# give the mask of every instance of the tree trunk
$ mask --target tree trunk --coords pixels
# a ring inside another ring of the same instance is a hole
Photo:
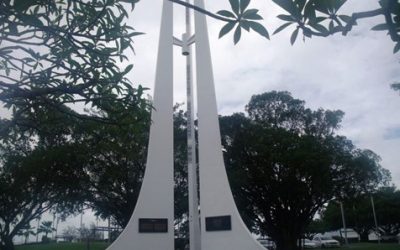
[[[278,239],[276,241],[276,250],[295,250],[302,249],[298,246],[297,245],[297,237],[292,237],[289,235],[283,235]]]
[[[368,241],[368,231],[364,231],[358,234],[360,234],[360,237],[361,241]]]
[[[12,239],[11,237],[11,239],[8,237],[1,237],[1,241],[2,241],[0,245],[0,250],[15,250],[14,245]]]
[[[277,246],[276,250],[298,250],[299,248],[296,243],[297,242],[292,243],[294,242],[288,242],[283,241],[279,242],[276,242],[276,248]]]

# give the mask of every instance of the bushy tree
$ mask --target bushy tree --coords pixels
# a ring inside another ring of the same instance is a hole
[[[187,120],[186,113],[180,109],[180,105],[176,105],[174,115],[174,176],[175,180],[174,197],[174,202],[175,224],[177,228],[176,235],[177,238],[181,238],[188,239],[189,237],[188,232],[189,234],[188,212],[189,208],[188,199],[188,187],[187,150]],[[188,243],[183,240],[180,242],[176,242],[177,244],[181,244],[182,248]]]
[[[317,211],[321,209],[325,203],[335,198],[343,198],[372,190],[389,178],[388,172],[379,165],[378,157],[370,151],[357,149],[349,140],[342,136],[336,135],[336,131],[339,127],[344,112],[319,109],[315,111],[305,108],[303,101],[295,99],[287,92],[277,92],[273,91],[252,97],[246,108],[248,115],[236,114],[221,119],[221,124],[223,143],[225,150],[225,159],[232,189],[238,206],[247,224],[254,232],[270,236],[276,243],[278,249],[287,250],[297,249],[296,242],[303,234]]]
[[[379,227],[382,229],[384,234],[390,236],[397,236],[400,232],[400,216],[398,212],[400,208],[400,191],[391,186],[387,188],[383,188],[374,194],[373,195],[375,203],[378,223]]]
[[[125,227],[131,216],[139,194],[144,172],[146,160],[148,137],[150,122],[150,115],[149,110],[143,109],[141,116],[141,120],[137,119],[137,113],[127,114],[124,120],[120,120],[120,125],[103,124],[95,123],[88,124],[79,130],[74,132],[73,137],[76,145],[83,145],[87,156],[83,168],[86,174],[84,178],[87,182],[89,186],[87,190],[87,203],[98,215],[104,219],[111,217],[115,220],[120,227]],[[110,113],[110,117],[114,116]]]
[[[124,126],[126,131],[144,131],[139,129],[150,108],[149,103],[142,96],[144,89],[139,86],[134,86],[125,76],[132,68],[132,64],[121,70],[117,63],[127,60],[126,53],[129,49],[133,50],[132,37],[141,34],[125,23],[128,16],[127,2],[131,4],[133,8],[137,0],[61,0],[57,1],[43,0],[26,1],[22,0],[7,0],[0,2],[0,103],[11,111],[11,119],[0,119],[0,180],[0,221],[1,249],[12,249],[12,239],[19,230],[29,224],[31,220],[55,206],[64,211],[72,211],[87,201],[94,202],[93,196],[81,190],[95,190],[91,173],[101,168],[88,167],[95,157],[90,157],[92,143],[97,143],[96,138],[104,136],[94,132],[110,131],[104,137],[112,141],[119,126]],[[88,109],[78,112],[68,107],[78,104]],[[98,148],[105,152],[106,146],[99,142]],[[133,140],[131,146],[138,142],[139,138],[126,137]],[[93,139],[84,136],[83,130]],[[110,127],[98,128],[106,124]]]
[[[86,172],[90,174],[86,178],[90,185],[88,192],[89,199],[88,203],[102,219],[112,217],[120,227],[125,227],[133,213],[140,190],[146,163],[148,139],[150,124],[150,113],[148,110],[144,115],[144,119],[140,122],[132,123],[126,122],[127,126],[115,126],[104,124],[95,126],[81,130],[82,134],[76,134],[76,138],[83,138],[78,142],[89,146],[90,154],[90,158],[84,167]],[[174,114],[174,124],[175,196],[175,215],[177,219],[177,223],[182,223],[188,210],[187,191],[187,182],[186,119],[184,112],[176,106]]]
[[[83,199],[83,195],[81,191],[85,186],[78,178],[73,182],[69,181],[71,176],[78,176],[84,173],[75,166],[81,161],[78,152],[79,148],[71,147],[71,145],[54,146],[45,148],[42,146],[32,147],[32,144],[36,144],[32,137],[19,132],[16,132],[8,137],[16,137],[5,142],[4,140],[0,141],[0,239],[1,237],[0,249],[5,250],[13,249],[12,239],[33,220],[50,209],[58,207],[66,212],[74,210]]]
[[[64,213],[79,211],[83,205],[91,207],[101,218],[112,218],[120,227],[125,227],[131,216],[139,194],[145,168],[150,120],[150,104],[144,104],[141,110],[127,114],[120,120],[118,125],[90,120],[84,120],[77,118],[63,120],[65,117],[57,112],[51,113],[42,112],[36,115],[42,116],[43,124],[39,124],[38,132],[32,135],[25,131],[26,144],[22,144],[20,131],[15,133],[16,141],[11,135],[2,141],[7,142],[6,146],[10,147],[15,151],[7,150],[3,151],[4,163],[0,170],[16,170],[15,166],[7,168],[7,164],[17,164],[16,160],[10,158],[12,153],[25,152],[19,159],[23,164],[20,168],[28,178],[41,175],[40,182],[33,182],[32,186],[39,189],[33,192],[23,185],[17,186],[22,193],[29,193],[12,203],[7,203],[0,212],[0,218],[11,212],[10,207],[20,203],[36,202],[40,209],[32,214],[25,207],[12,216],[19,217],[22,213],[30,218],[21,221],[21,226],[50,209],[55,208]],[[176,176],[176,214],[180,221],[184,221],[184,217],[187,212],[187,192],[184,191],[186,186],[186,150],[185,118],[182,111],[176,111],[174,116],[176,140],[175,144]],[[1,182],[9,192],[3,192],[2,202],[16,196],[13,190],[14,186],[7,182]],[[62,123],[63,127],[49,126],[51,120]],[[24,178],[16,175],[13,179],[24,182]],[[21,147],[26,147],[25,151],[19,149],[15,141],[20,143]],[[113,119],[114,113],[100,115],[109,117]],[[54,197],[47,194],[48,190]],[[37,200],[33,197],[43,197]]]
[[[7,134],[7,128],[16,124],[32,128],[38,122],[37,114],[42,109],[51,108],[68,117],[97,120],[114,123],[118,121],[99,116],[72,112],[65,105],[80,103],[99,110],[109,110],[115,103],[119,103],[119,110],[113,110],[122,116],[124,110],[135,109],[140,101],[142,91],[139,87],[135,89],[125,75],[132,69],[132,65],[120,70],[116,62],[127,60],[126,53],[128,48],[132,48],[132,38],[140,33],[136,32],[125,23],[128,13],[122,2],[131,2],[133,7],[137,0],[92,0],[88,1],[78,0],[34,0],[30,1],[20,0],[6,0],[0,2],[0,39],[1,43],[0,56],[0,100],[6,107],[12,111],[12,119],[7,121],[1,129],[2,134]]]
[[[384,187],[371,194],[366,194],[362,196],[347,200],[343,202],[344,212],[346,219],[346,225],[358,232],[363,240],[368,240],[368,235],[371,230],[376,231],[373,214],[373,211],[371,201],[371,197],[373,197],[374,201],[377,219],[379,230],[378,234],[390,236],[396,236],[400,231],[400,217],[397,211],[400,209],[400,192],[394,187]],[[340,206],[335,202],[330,202],[322,214],[322,218],[326,226],[331,230],[336,230],[342,227]]]
[[[318,234],[319,233],[323,233],[329,231],[327,226],[325,222],[323,220],[319,219],[315,219],[313,220],[312,220],[306,229],[305,234],[305,238],[312,239],[314,235]]]
[[[25,237],[24,238],[24,243],[27,244],[28,240],[30,235],[36,235],[35,231],[33,230],[36,228],[29,226],[31,225],[26,225],[28,226],[23,227],[17,235]]]
[[[39,227],[38,232],[40,233],[44,233],[45,235],[46,240],[48,235],[48,234],[53,232],[54,231],[56,230],[53,228],[52,221],[43,221]]]
[[[346,222],[346,227],[354,229],[360,236],[361,240],[368,240],[369,231],[375,228],[371,202],[368,196],[363,197],[356,197],[342,202],[344,210],[343,209]],[[340,205],[337,201],[331,201],[327,206],[321,213],[323,222],[326,227],[326,231],[338,230],[343,228],[342,219],[342,215]]]
[[[63,230],[62,235],[65,240],[71,242],[73,240],[78,238],[79,236],[79,231],[76,227],[72,226],[68,226],[67,228]]]

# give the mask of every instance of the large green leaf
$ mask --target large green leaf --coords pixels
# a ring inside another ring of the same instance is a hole
[[[400,42],[398,42],[395,46],[393,52],[394,53],[398,53],[396,52],[400,51]]]
[[[269,36],[269,34],[267,30],[264,26],[257,22],[249,21],[250,28],[262,36],[268,39],[270,39]]]
[[[258,20],[262,20],[263,18],[259,15],[257,14],[258,10],[256,9],[250,9],[246,11],[245,11],[242,16],[245,19]]]
[[[315,22],[315,23],[319,23],[326,20],[327,19],[329,18],[325,17],[316,17]]]
[[[297,18],[297,19],[301,17],[301,13],[298,8],[292,0],[273,0],[274,4],[275,3],[288,12],[293,16]]]
[[[325,14],[329,15],[329,5],[327,0],[312,0],[314,8],[320,12],[324,13]]]
[[[335,26],[333,21],[332,19],[329,23],[329,30],[330,32],[334,32]]]
[[[282,15],[278,15],[277,17],[282,20],[286,21],[293,22],[295,21],[293,17],[289,15],[285,15],[281,14]]]
[[[231,7],[235,14],[236,13],[238,16],[239,14],[240,4],[239,0],[229,0]]]
[[[324,26],[320,24],[316,23],[314,24],[310,24],[310,26],[319,32],[323,34],[328,34],[329,32],[329,30]]]
[[[28,9],[32,6],[37,4],[39,2],[36,0],[14,0],[14,7],[16,11],[22,12]]]
[[[139,2],[141,0],[120,0],[118,1],[129,3],[131,4],[131,11],[133,11],[135,7],[135,4]]]
[[[294,23],[290,22],[287,22],[289,23],[286,23],[282,25],[275,30],[273,34],[274,35],[278,33],[283,30],[290,25]]]
[[[292,46],[295,42],[297,38],[299,30],[299,28],[295,28],[297,29],[292,33],[290,40]]]
[[[240,3],[240,10],[242,14],[248,6],[250,2],[250,0],[241,0]]]
[[[322,0],[327,2],[327,6],[330,13],[336,13],[339,8],[344,4],[344,1],[342,0]]]
[[[219,34],[219,38],[223,37],[225,35],[233,29],[236,23],[237,22],[228,22],[221,30]]]
[[[304,17],[310,21],[311,22],[317,22],[315,21],[317,17],[316,18],[316,13],[313,3],[313,1],[308,1],[304,9]]]
[[[347,0],[313,0],[313,3],[315,7],[315,9],[325,14],[336,14],[337,12],[343,5],[346,1]]]
[[[385,23],[381,24],[379,24],[371,28],[372,30],[377,31],[388,30],[388,25]]]
[[[301,11],[305,6],[306,2],[306,0],[297,0],[296,3],[296,4]]]
[[[331,3],[333,9],[334,7],[335,13],[345,4],[347,0],[330,0],[331,2]]]
[[[239,42],[241,35],[241,27],[238,25],[235,31],[234,36],[234,44],[237,44]]]
[[[240,22],[240,26],[246,30],[246,31],[250,31],[250,26],[249,21],[245,20],[241,20]]]
[[[380,4],[382,8],[387,8],[389,5],[391,1],[394,1],[392,0],[379,0],[379,4]]]
[[[244,17],[244,19],[247,15],[256,14],[257,14],[259,10],[257,9],[250,9],[246,10],[246,11],[242,13],[242,17]]]
[[[31,15],[21,14],[19,17],[19,18],[24,24],[25,25],[30,25],[40,27],[44,26],[41,20],[35,16]]]
[[[139,35],[142,35],[146,33],[143,32],[133,32],[129,34],[128,33],[127,37],[131,37]]]
[[[345,22],[348,23],[352,22],[352,18],[350,16],[344,15],[338,15],[339,18]]]

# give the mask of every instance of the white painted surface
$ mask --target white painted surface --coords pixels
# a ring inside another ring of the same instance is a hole
[[[187,107],[187,142],[188,150],[187,148],[188,162],[188,183],[189,215],[189,250],[201,250],[201,239],[199,207],[198,186],[196,143],[195,138],[194,115],[194,104],[193,81],[193,63],[192,48],[189,43],[190,38],[192,34],[191,25],[191,16],[193,12],[187,7],[185,12],[186,26],[186,32],[182,36],[182,55],[187,51],[186,61]],[[185,2],[190,2],[189,0]]]
[[[107,250],[174,250],[174,204],[173,199],[174,195],[173,162],[173,48],[173,16],[172,3],[168,1],[163,1],[163,6],[158,56],[155,85],[154,90],[154,100],[153,105],[155,109],[152,113],[152,122],[150,130],[150,135],[146,169],[140,193],[135,210],[128,224],[125,229],[118,238]],[[168,218],[168,233],[139,233],[139,227],[138,222],[139,218]]]
[[[206,19],[202,13],[195,12],[196,52],[197,85],[198,103],[199,139],[199,158],[200,180],[201,232],[201,246],[203,250],[219,250],[223,249],[236,250],[247,250],[264,249],[251,235],[241,218],[235,204],[228,181],[223,159],[220,133],[214,84],[211,58]],[[217,231],[207,232],[205,229],[205,218],[215,216],[223,216],[226,215],[231,215],[232,230],[228,231]],[[195,0],[194,4],[204,9],[204,0]]]

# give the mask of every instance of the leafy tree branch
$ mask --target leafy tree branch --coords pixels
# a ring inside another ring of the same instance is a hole
[[[9,109],[16,111],[21,110],[25,112],[24,116],[31,116],[26,111],[33,109],[45,100],[61,105],[84,99],[88,100],[85,104],[90,107],[99,110],[104,110],[111,101],[122,104],[125,110],[136,109],[141,101],[144,88],[136,87],[124,76],[133,69],[131,65],[124,69],[120,69],[116,62],[128,60],[125,54],[128,50],[133,51],[132,43],[134,37],[141,34],[125,23],[128,16],[124,3],[131,3],[133,7],[138,0],[102,0],[98,1],[66,0],[56,1],[38,0],[30,1],[16,0],[14,1],[1,1],[0,6],[0,41],[1,45],[0,54],[0,101]],[[96,117],[98,121],[108,120],[108,117]],[[73,111],[68,109],[61,109],[65,112]],[[71,116],[80,116],[73,112]],[[88,117],[87,114],[80,117]],[[118,121],[109,121],[115,123]]]
[[[217,20],[223,21],[226,22],[230,22],[234,20],[230,19],[229,19],[219,15],[217,15],[211,12],[199,7],[184,1],[180,0],[168,0],[170,1],[177,4],[181,5],[199,12],[204,14]]]
[[[360,12],[354,12],[349,15],[339,14],[340,9],[348,0],[271,0],[278,6],[285,10],[289,15],[285,14],[281,14],[276,17],[286,22],[275,30],[274,34],[278,33],[293,24],[296,25],[290,40],[291,44],[294,44],[301,30],[304,37],[311,38],[312,36],[325,37],[339,33],[346,35],[352,30],[359,20],[379,16],[385,17],[385,23],[374,26],[372,30],[383,30],[387,31],[391,38],[396,44],[394,50],[394,54],[400,50],[400,2],[393,0],[379,0],[381,8],[373,10]],[[260,23],[252,24],[253,20],[262,20],[262,17],[253,15],[259,10],[253,9],[246,10],[250,3],[250,0],[229,0],[232,11],[226,10],[219,11],[215,14],[211,12],[181,0],[168,0],[177,4],[193,9],[220,21],[229,22],[221,28],[220,37],[233,30],[236,24],[238,25],[234,33],[234,41],[235,45],[241,38],[241,29],[248,31],[252,29],[264,37],[269,38],[264,26]],[[253,18],[248,18],[249,13]]]

